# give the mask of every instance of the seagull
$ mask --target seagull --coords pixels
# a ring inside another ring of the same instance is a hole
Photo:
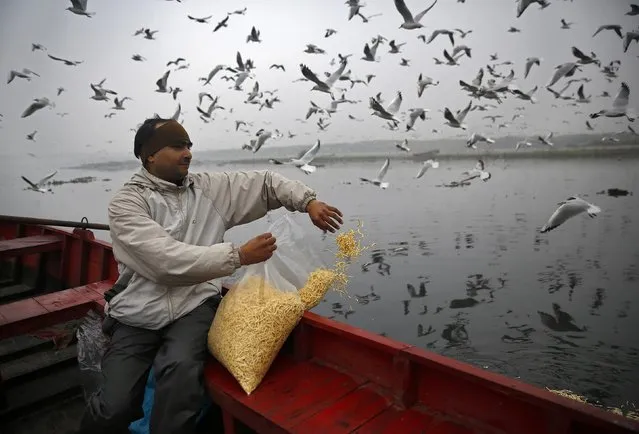
[[[438,162],[434,160],[430,159],[423,162],[415,178],[415,179],[419,179],[420,178],[425,174],[429,167],[436,168],[440,167],[439,166],[439,162]]]
[[[430,111],[429,109],[417,108],[411,108],[410,111],[409,115],[409,119],[406,126],[406,131],[410,131],[413,128],[414,124],[419,117],[422,121],[426,119],[426,113]]]
[[[377,60],[376,56],[376,52],[380,42],[378,40],[371,46],[370,47],[368,43],[365,44],[364,50],[363,48],[364,53],[364,57],[362,57],[362,60],[364,60],[372,62],[376,62]]]
[[[294,165],[305,173],[308,174],[312,173],[316,171],[316,166],[309,165],[316,156],[320,149],[320,140],[318,139],[314,146],[306,152],[299,158],[295,159],[291,159],[288,164]]]
[[[24,118],[29,116],[41,109],[48,106],[55,107],[55,104],[51,102],[45,97],[42,98],[34,99],[34,102],[30,104],[30,106],[22,113],[21,117]]]
[[[539,86],[535,86],[534,88],[529,91],[530,92],[525,93],[518,89],[512,89],[511,92],[516,95],[517,98],[527,101],[529,101],[534,104],[536,100],[533,95],[537,92]]]
[[[25,71],[21,72],[13,70],[11,70],[9,74],[9,78],[8,79],[7,84],[11,83],[16,77],[25,79],[29,82],[31,80],[31,76],[26,73]]]
[[[594,37],[599,33],[604,30],[612,30],[620,37],[618,38],[623,38],[622,31],[622,25],[612,24],[610,25],[603,25],[598,28],[592,36]]]
[[[635,4],[630,4],[631,9],[629,12],[625,13],[625,15],[632,16],[639,15],[639,5]]]
[[[229,19],[230,15],[227,15],[224,19],[219,22],[218,22],[213,31],[214,32],[215,32],[221,28],[224,27],[228,27],[227,23]]]
[[[451,111],[446,107],[444,112],[444,116],[447,121],[446,124],[454,128],[460,128],[466,131],[467,127],[463,122],[465,118],[470,110],[472,105],[472,99],[467,106],[462,111],[458,111],[454,116]]]
[[[587,128],[589,129],[587,130],[591,130],[591,131],[595,129],[593,127],[588,120],[585,123]]]
[[[72,7],[69,7],[65,9],[68,10],[73,13],[79,15],[83,15],[89,17],[89,19],[91,17],[96,13],[92,12],[91,13],[86,11],[87,5],[87,0],[70,0],[72,4]]]
[[[36,183],[32,182],[24,176],[20,176],[25,182],[29,184],[31,190],[43,193],[51,192],[53,190],[50,188],[44,188],[44,184],[54,176],[57,174],[57,170],[42,178],[42,179]]]
[[[194,17],[190,15],[187,15],[188,18],[195,21],[199,23],[208,23],[208,21],[212,16],[212,15],[205,17],[200,18]]]
[[[378,173],[376,177],[372,180],[365,178],[360,178],[361,181],[367,182],[380,187],[382,189],[388,188],[389,184],[388,182],[384,182],[383,180],[388,170],[390,163],[389,158],[386,158],[384,163]]]
[[[32,52],[36,50],[40,50],[44,51],[48,50],[43,45],[35,43],[32,43]]]
[[[546,86],[547,88],[550,87],[559,81],[563,77],[569,77],[573,76],[576,71],[580,68],[578,64],[573,62],[569,62],[558,66],[553,76],[550,81]]]
[[[494,144],[495,142],[494,140],[488,137],[487,137],[480,133],[473,133],[467,141],[467,147],[475,149],[477,149],[476,144],[476,143],[481,142],[485,142],[490,144]]]
[[[639,31],[636,31],[632,32],[627,32],[623,43],[624,53],[628,50],[629,46],[632,41],[636,41],[639,42]]]
[[[591,120],[601,116],[613,118],[626,116],[630,121],[634,121],[634,116],[628,115],[628,104],[630,93],[629,87],[627,83],[622,82],[619,90],[617,94],[613,103],[612,108],[608,109],[604,109],[590,115]]]
[[[530,57],[526,59],[525,70],[525,77],[526,79],[533,65],[535,65],[539,66],[542,59],[535,57]]]
[[[558,203],[559,207],[551,216],[546,224],[541,229],[540,233],[545,233],[556,228],[567,220],[585,211],[593,219],[597,214],[601,212],[600,208],[576,196],[572,196],[564,201]]]
[[[520,149],[520,147],[524,146],[531,147],[532,145],[530,142],[526,141],[520,141],[516,143],[515,148],[516,151]]]
[[[454,32],[450,30],[444,29],[439,29],[432,32],[426,43],[429,44],[438,36],[443,34],[444,35],[448,35],[449,38],[451,42],[451,44],[454,48],[455,43],[454,42]]]
[[[401,150],[406,152],[410,152],[410,148],[406,145],[408,145],[408,140],[406,139],[404,139],[404,141],[395,145],[395,147]]]
[[[48,57],[54,60],[62,62],[66,65],[69,66],[76,66],[84,62],[82,61],[73,61],[61,58],[48,54]]]
[[[580,50],[577,47],[573,46],[571,50],[573,55],[579,59],[578,63],[584,65],[593,63],[597,65],[597,66],[601,66],[601,65],[600,61],[596,58],[595,52],[591,53],[591,57],[586,55]]]
[[[485,164],[482,159],[478,159],[478,160],[474,168],[469,172],[464,172],[461,174],[467,175],[471,175],[470,177],[460,181],[460,184],[464,184],[471,180],[479,177],[484,182],[488,181],[492,177],[491,173],[485,170]]]
[[[247,43],[251,41],[254,42],[258,42],[258,43],[262,42],[260,38],[260,31],[255,28],[255,26],[253,26],[249,35],[247,36],[246,41]]]
[[[584,92],[584,86],[585,85],[581,84],[577,92],[578,97],[575,101],[578,103],[590,103],[592,94],[587,97],[585,97]]]
[[[35,141],[35,136],[37,132],[37,130],[34,130],[32,133],[27,135],[26,137],[28,140]]]
[[[170,92],[171,91],[167,89],[167,83],[170,72],[170,70],[167,70],[161,78],[156,81],[156,86],[159,88],[155,90],[157,91],[155,92],[166,93]]]
[[[144,31],[145,35],[144,37],[145,39],[154,40],[154,34],[158,32],[158,30],[152,31],[149,29],[145,29]]]
[[[424,15],[428,12],[434,7],[438,0],[434,0],[433,4],[418,14],[414,18],[413,16],[406,6],[404,0],[394,0],[395,6],[398,11],[405,21],[399,27],[409,30],[417,29],[424,27],[420,22]]]
[[[168,67],[172,64],[176,64],[174,65],[178,66],[179,62],[184,61],[186,61],[187,60],[181,57],[179,57],[175,60],[167,62],[166,66]]]
[[[144,57],[138,54],[133,54],[131,58],[135,61],[142,61],[147,60]]]
[[[329,28],[327,28],[325,34],[325,38],[327,38],[334,34],[338,33],[337,32],[336,30]]]
[[[99,101],[107,101],[110,99],[109,98],[106,91],[100,87],[98,87],[94,84],[90,84],[91,89],[94,91],[94,95],[89,98]]]
[[[268,68],[271,69],[280,69],[285,72],[285,66],[281,64],[273,64]]]
[[[537,3],[539,4],[541,9],[543,9],[551,4],[546,0],[518,0],[517,9],[517,13],[516,17],[519,18],[529,6],[533,3]]]
[[[260,129],[257,134],[258,138],[256,139],[251,139],[250,141],[249,148],[253,151],[251,152],[255,153],[263,146],[267,139],[271,138],[273,132]]]
[[[562,24],[560,28],[563,29],[570,29],[572,24],[575,24],[573,23],[569,23],[565,21],[566,20],[562,18],[561,20],[561,24]]]
[[[369,98],[369,106],[373,111],[372,115],[398,123],[399,122],[394,116],[398,111],[403,99],[402,93],[398,91],[396,96],[385,109],[378,100],[373,97]]]
[[[327,93],[332,95],[331,87],[339,78],[343,73],[347,63],[346,61],[340,63],[341,64],[339,68],[324,81],[319,80],[315,73],[311,71],[308,67],[303,64],[300,64],[301,71],[304,77],[316,84],[311,90],[315,90]]]
[[[118,99],[117,96],[114,100],[114,102],[115,106],[111,108],[117,110],[124,110],[123,104],[126,99],[131,100],[133,99],[129,97],[125,97],[121,99]]]
[[[431,85],[435,86],[439,84],[439,80],[435,82],[432,78],[428,77],[423,77],[422,73],[421,72],[418,78],[417,87],[418,97],[421,97],[424,91],[427,87],[427,86]]]
[[[554,145],[550,140],[553,136],[553,132],[549,132],[545,137],[539,136],[538,135],[538,139],[541,143],[550,147],[553,147]]]
[[[389,53],[395,54],[400,53],[400,50],[402,46],[406,44],[404,41],[404,43],[396,44],[395,40],[391,40],[389,43],[390,48]]]

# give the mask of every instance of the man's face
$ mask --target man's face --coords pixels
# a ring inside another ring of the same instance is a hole
[[[190,150],[191,145],[177,144],[175,145],[165,146],[153,155],[148,157],[148,168],[149,172],[161,179],[181,185],[182,180],[186,177],[192,157]]]

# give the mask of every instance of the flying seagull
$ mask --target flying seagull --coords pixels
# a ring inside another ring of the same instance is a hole
[[[87,12],[87,1],[89,0],[70,0],[72,4],[72,7],[69,7],[65,9],[68,10],[73,13],[78,15],[82,15],[86,16],[90,18],[91,17],[96,13],[92,12]]]
[[[551,216],[546,224],[540,229],[542,234],[554,229],[569,219],[585,211],[593,219],[597,214],[601,212],[600,208],[576,196],[573,196],[559,203],[559,207]]]
[[[438,162],[434,160],[431,159],[424,161],[421,166],[419,171],[416,176],[415,179],[419,179],[420,178],[425,174],[429,167],[436,168],[440,167],[439,166],[439,162]]]
[[[388,159],[387,157],[384,163],[378,173],[376,177],[372,180],[365,178],[360,178],[361,181],[367,182],[380,187],[381,189],[385,189],[389,186],[389,182],[384,182],[383,180],[388,170],[390,163],[389,157]]]
[[[22,113],[21,117],[23,118],[27,117],[31,115],[37,111],[47,106],[55,107],[55,104],[51,102],[46,97],[34,99],[34,102],[30,104],[30,106]]]
[[[407,8],[404,0],[394,0],[395,6],[399,13],[403,17],[404,21],[399,27],[410,30],[416,29],[424,27],[420,22],[424,15],[428,12],[434,7],[437,2],[437,0],[434,1],[432,5],[413,17],[413,16],[409,9]]]
[[[31,190],[43,193],[47,193],[53,190],[50,188],[44,188],[44,184],[54,176],[57,174],[57,170],[56,170],[43,178],[36,183],[32,182],[24,176],[20,176],[25,182],[29,184]]]

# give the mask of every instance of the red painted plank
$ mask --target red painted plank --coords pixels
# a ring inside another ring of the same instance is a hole
[[[377,393],[370,388],[365,386],[357,389],[335,402],[330,406],[311,417],[302,421],[290,429],[291,433],[319,433],[328,434],[349,433],[366,422],[372,419],[382,412],[390,406],[390,401],[386,398]]]
[[[393,434],[397,433],[408,434],[420,434],[425,432],[425,429],[433,423],[434,417],[423,412],[413,409],[402,410],[394,407],[390,407],[373,419],[369,421],[352,433],[357,434]]]
[[[339,368],[349,373],[355,373],[373,382],[389,389],[397,385],[394,379],[394,355],[399,354],[399,349],[408,346],[396,344],[381,351],[377,348],[362,341],[360,336],[353,340],[351,334],[347,332],[336,334],[324,329],[311,329],[308,337],[310,350],[310,356],[314,359]]]
[[[298,370],[299,377],[293,379],[285,378],[277,388],[279,393],[275,396],[277,405],[263,413],[271,419],[286,428],[290,428],[307,418],[328,407],[334,402],[356,389],[362,384],[362,380],[353,378],[337,371],[311,363],[303,363],[303,369]]]
[[[104,293],[108,290],[113,286],[114,282],[110,280],[107,280],[88,284],[83,286],[77,287],[75,289],[84,293],[86,293],[87,298],[94,300],[97,300],[104,297]]]
[[[448,421],[435,421],[428,429],[428,434],[473,434],[475,433],[478,434],[482,432],[478,430],[473,430],[452,422]],[[513,431],[518,433],[520,431]],[[543,432],[538,432],[540,434]]]
[[[639,423],[618,415],[556,395],[542,389],[505,376],[489,372],[464,363],[417,348],[410,348],[404,352],[416,365],[415,369],[419,402],[430,409],[449,415],[461,415],[469,419],[475,419],[477,423],[507,432],[517,432],[521,434],[533,434],[551,432],[563,433],[568,431],[571,420],[578,421],[585,426],[595,427],[605,433],[639,433]],[[581,431],[571,430],[575,434]]]
[[[59,250],[62,248],[62,238],[54,235],[36,235],[34,236],[23,237],[0,241],[0,257],[5,257],[16,256],[47,252]]]
[[[70,288],[65,290],[54,292],[36,297],[34,297],[34,300],[44,307],[49,312],[57,311],[66,308],[87,303],[88,299],[85,294],[73,288]]]
[[[22,320],[39,316],[48,313],[45,308],[32,298],[29,298],[2,305],[0,305],[0,313],[5,319],[7,323],[17,322]]]

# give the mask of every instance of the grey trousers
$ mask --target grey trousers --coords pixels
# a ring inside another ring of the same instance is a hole
[[[103,329],[111,338],[102,360],[102,383],[97,392],[90,397],[79,430],[80,434],[124,434],[129,432],[128,425],[143,416],[142,406],[147,378],[150,370],[153,365],[156,382],[150,428],[151,434],[171,434],[194,433],[198,414],[206,402],[206,393],[203,382],[203,368],[207,353],[207,334],[222,297],[216,295],[188,314],[160,330],[150,330],[128,326],[108,317],[104,321]]]

